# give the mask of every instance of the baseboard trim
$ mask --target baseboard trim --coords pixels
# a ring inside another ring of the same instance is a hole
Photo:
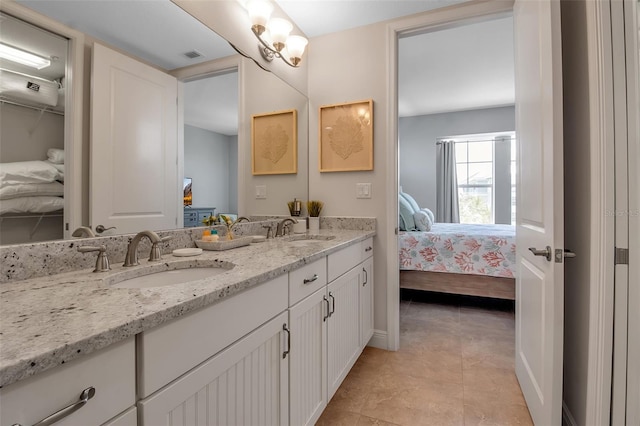
[[[571,413],[569,409],[566,405],[564,401],[562,403],[562,409],[563,425],[566,426],[577,426],[577,424]]]
[[[388,350],[388,335],[386,331],[374,330],[374,333],[367,346],[370,346],[381,349]]]

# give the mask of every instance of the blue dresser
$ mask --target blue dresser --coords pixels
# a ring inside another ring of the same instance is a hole
[[[184,207],[184,227],[190,227],[205,226],[202,221],[210,216],[215,215],[215,207]]]

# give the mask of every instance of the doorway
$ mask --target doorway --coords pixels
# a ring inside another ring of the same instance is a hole
[[[233,217],[238,215],[238,69],[234,68],[183,81],[184,113],[183,135],[184,139],[184,179],[189,181],[191,192],[188,204],[185,197],[184,214],[184,226],[202,226],[202,218],[222,213]]]

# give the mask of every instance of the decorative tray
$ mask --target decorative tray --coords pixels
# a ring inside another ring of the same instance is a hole
[[[208,242],[210,241],[196,240],[195,242],[196,246],[204,250],[218,251],[231,249],[248,245],[253,241],[253,237],[249,236],[247,237],[238,237],[231,240],[223,240]]]

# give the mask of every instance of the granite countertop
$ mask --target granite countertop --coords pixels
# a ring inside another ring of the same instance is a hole
[[[198,257],[175,257],[170,254],[163,255],[162,263],[171,264],[195,260],[206,262],[218,261],[234,263],[233,269],[206,279],[169,286],[137,289],[112,288],[108,285],[109,277],[156,264],[141,260],[141,266],[124,269],[121,264],[112,265],[112,271],[105,273],[93,273],[91,268],[44,277],[6,283],[0,286],[0,388],[97,350],[173,319],[193,310],[206,306],[295,269],[347,246],[373,236],[375,231],[321,230],[319,234],[335,236],[334,239],[292,244],[281,238],[226,251],[206,251]]]

